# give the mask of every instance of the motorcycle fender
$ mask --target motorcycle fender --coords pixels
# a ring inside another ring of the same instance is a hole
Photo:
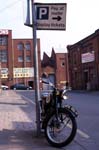
[[[71,116],[72,114],[74,118],[75,116],[75,119],[78,115],[78,112],[77,111],[73,106],[69,105],[65,105],[64,107],[70,114],[71,112]]]

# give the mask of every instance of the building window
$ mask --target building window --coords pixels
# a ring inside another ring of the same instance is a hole
[[[63,68],[65,66],[65,62],[62,62],[61,65]]]
[[[18,57],[18,62],[23,62],[23,57],[21,56]]]
[[[7,62],[7,50],[0,50],[0,61],[3,62]]]
[[[26,51],[27,50],[31,50],[31,46],[30,43],[26,43],[25,46]]]
[[[19,50],[23,50],[24,48],[24,47],[23,43],[18,43],[17,48]]]
[[[7,36],[0,36],[0,45],[7,45],[8,41],[7,43]]]
[[[26,62],[30,62],[31,61],[31,57],[30,56],[26,56]]]

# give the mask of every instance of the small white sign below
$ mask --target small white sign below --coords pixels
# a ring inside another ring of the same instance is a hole
[[[84,53],[81,55],[81,59],[82,63],[94,62],[93,61],[95,60],[95,56],[94,51],[90,52]]]

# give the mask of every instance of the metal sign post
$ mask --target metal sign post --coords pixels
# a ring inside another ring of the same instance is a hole
[[[1,60],[0,62],[0,95],[2,90],[1,85]]]
[[[41,135],[40,134],[40,110],[39,103],[40,97],[39,84],[39,80],[38,65],[38,56],[37,45],[36,30],[37,26],[36,21],[36,15],[35,11],[34,0],[30,0],[33,2],[31,2],[32,6],[32,18],[33,32],[33,42],[34,56],[34,76],[35,90],[35,95],[36,109],[36,116],[37,130],[37,136]]]
[[[41,134],[40,133],[40,110],[39,103],[40,97],[39,84],[38,61],[37,41],[36,34],[36,30],[66,30],[66,14],[67,4],[61,3],[57,4],[55,3],[49,4],[51,3],[44,4],[38,3],[34,3],[34,0],[29,0],[27,0],[27,16],[25,25],[31,27],[32,27],[33,31],[33,40],[34,58],[34,75],[35,91],[35,95],[36,109],[36,113],[37,131],[37,135]],[[30,6],[29,8],[30,1],[31,1],[32,9],[32,23],[31,25],[30,10]]]

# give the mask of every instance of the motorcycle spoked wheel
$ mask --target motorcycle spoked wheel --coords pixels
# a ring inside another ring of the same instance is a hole
[[[45,129],[45,135],[47,140],[52,146],[57,147],[62,147],[68,145],[74,138],[76,134],[77,128],[77,124],[75,119],[73,115],[67,110],[63,108],[61,109],[59,109],[58,114],[58,120],[56,117],[55,113],[54,113],[48,117],[48,118]]]

